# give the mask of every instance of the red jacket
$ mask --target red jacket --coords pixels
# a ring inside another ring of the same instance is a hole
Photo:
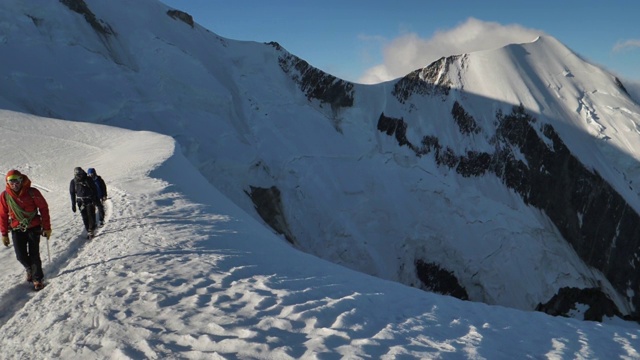
[[[39,215],[37,215],[33,218],[28,226],[30,228],[38,226],[42,226],[43,230],[49,230],[51,229],[48,205],[46,201],[39,190],[35,188],[31,188],[31,182],[26,175],[23,174],[22,186],[19,194],[15,194],[7,183],[6,190],[0,194],[0,231],[2,236],[6,236],[11,229],[19,226],[19,222],[7,203],[7,195],[13,197],[20,208],[27,212],[39,211]],[[8,223],[11,218],[11,224]]]

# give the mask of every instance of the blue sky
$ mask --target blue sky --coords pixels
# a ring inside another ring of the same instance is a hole
[[[439,57],[464,52],[500,47],[507,43],[532,41],[538,33],[551,35],[591,62],[605,67],[625,79],[640,81],[640,28],[637,24],[640,8],[640,2],[616,0],[606,2],[596,1],[538,1],[534,2],[492,1],[425,1],[411,0],[399,2],[354,0],[329,0],[320,2],[300,1],[253,1],[161,0],[164,4],[188,12],[201,25],[221,36],[236,40],[248,40],[262,42],[277,41],[289,51],[323,70],[351,81],[375,82],[375,76],[371,77],[372,67],[380,80],[401,76],[409,71],[426,65]]]

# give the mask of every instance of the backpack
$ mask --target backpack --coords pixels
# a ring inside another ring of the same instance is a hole
[[[84,178],[80,179],[74,178],[75,189],[76,195],[76,199],[81,199],[83,203],[92,203],[94,196],[93,191],[88,183],[89,179],[85,176]]]

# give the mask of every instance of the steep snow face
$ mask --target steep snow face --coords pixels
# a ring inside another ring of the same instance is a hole
[[[632,179],[637,174],[639,107],[630,100],[612,76],[583,61],[553,38],[545,37],[529,44],[513,45],[501,49],[444,58],[401,79],[373,86],[351,84],[319,71],[275,44],[232,41],[176,18],[158,1],[85,1],[97,22],[113,33],[99,32],[84,16],[57,2],[6,0],[0,4],[1,51],[13,54],[0,59],[0,107],[29,113],[159,132],[175,137],[187,157],[209,181],[244,210],[265,221],[294,245],[308,252],[359,271],[422,288],[459,293],[461,287],[471,300],[527,309],[550,299],[561,287],[602,288],[624,312],[631,312],[638,301],[634,293],[638,278],[622,271],[635,266],[633,236],[637,222],[638,196]],[[441,269],[452,286],[431,283],[421,269]],[[594,236],[590,225],[603,231]],[[614,258],[624,267],[612,266]]]
[[[420,73],[441,74],[436,77],[426,78],[445,95],[437,98],[451,111],[450,117],[441,113],[429,119],[411,116],[395,119],[391,126],[387,117],[379,122],[379,130],[394,134],[399,146],[407,145],[418,157],[433,152],[438,164],[453,169],[462,176],[475,177],[489,173],[499,176],[507,187],[516,191],[526,204],[541,210],[587,265],[604,273],[616,289],[628,298],[618,300],[636,307],[639,301],[635,294],[638,278],[635,274],[638,254],[638,215],[637,189],[619,173],[627,174],[637,172],[637,155],[627,156],[621,149],[631,150],[626,144],[637,144],[638,106],[630,100],[621,84],[612,76],[584,62],[552,38],[540,38],[531,44],[512,45],[496,51],[453,57],[433,64]],[[409,94],[403,93],[402,103],[412,112],[421,113],[428,104],[420,90]],[[445,133],[441,131],[451,119],[459,127],[459,133]],[[587,94],[609,94],[597,105]],[[590,102],[588,117],[585,122],[583,106]],[[436,131],[424,129],[433,121],[437,122]],[[597,134],[592,132],[595,119],[600,126]],[[596,279],[592,278],[592,286],[603,287]],[[447,71],[445,81],[438,68]],[[607,118],[598,120],[601,109]],[[578,92],[588,86],[594,90]],[[615,113],[610,109],[625,109]],[[485,119],[493,119],[491,124]]]
[[[596,169],[627,198],[628,183],[638,174],[638,115],[638,105],[628,95],[624,87],[614,76],[588,63],[551,37],[541,37],[529,44],[513,45],[491,52],[480,52],[469,55],[469,70],[465,72],[465,82],[462,86],[466,91],[513,105],[521,104],[542,121],[552,122],[572,152],[579,154],[586,166]],[[620,183],[619,171],[627,174],[629,180]],[[618,172],[609,176],[607,168],[613,164]],[[635,198],[631,204],[638,211],[638,204]],[[594,153],[594,144],[598,151]]]

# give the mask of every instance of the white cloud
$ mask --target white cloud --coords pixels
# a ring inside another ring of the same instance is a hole
[[[630,39],[632,40],[621,41],[617,42],[614,46],[613,50],[614,52],[618,52],[631,48],[640,48],[640,40],[638,39]]]
[[[431,38],[425,39],[414,33],[404,34],[388,42],[383,45],[383,63],[374,66],[365,71],[358,82],[370,84],[401,77],[412,71],[426,66],[441,57],[497,48],[513,43],[523,43],[533,41],[537,36],[545,34],[539,30],[525,28],[519,25],[503,25],[493,22],[486,22],[473,18],[469,18],[463,23],[453,29],[436,32]]]

